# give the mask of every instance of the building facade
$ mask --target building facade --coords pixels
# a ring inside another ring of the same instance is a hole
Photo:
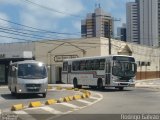
[[[34,43],[28,42],[30,43],[1,43],[0,46],[0,84],[6,84],[8,80],[8,76],[9,64],[12,62],[27,60],[30,60],[35,59],[34,54],[34,47],[35,49]]]
[[[159,10],[160,6],[158,2],[160,1],[158,0],[137,0],[134,2],[127,3],[127,41],[130,42],[136,42],[140,44],[143,45],[158,47],[159,45],[159,28],[158,24],[159,18]],[[136,37],[136,41],[135,40]],[[132,37],[133,36],[135,37]]]
[[[133,2],[129,2],[128,4],[127,2],[126,8],[127,12],[126,14],[127,32],[126,31],[127,37],[127,42],[131,42],[139,44],[140,42],[139,43],[139,38],[138,23],[138,7],[137,3]]]
[[[118,27],[117,30],[117,34],[118,38],[122,41],[125,41],[126,43],[126,24],[123,24],[122,27]]]
[[[99,37],[105,37],[107,38],[111,36],[109,35],[113,35],[113,24],[111,14],[110,16],[107,12],[106,14],[100,7],[98,8],[96,8],[94,13],[88,13],[86,19],[82,20],[81,23],[81,36],[84,38]]]

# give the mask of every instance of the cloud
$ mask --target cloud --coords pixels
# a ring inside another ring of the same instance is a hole
[[[77,31],[81,31],[81,21],[74,21],[76,22],[72,22],[75,29],[77,29]]]
[[[2,18],[6,20],[9,20],[9,17],[4,13],[0,12],[0,18]],[[1,25],[5,26],[9,26],[9,23],[6,22],[2,20],[0,20],[0,25],[3,26]]]
[[[5,38],[10,36],[11,37],[10,34],[4,32],[4,33],[2,29],[0,29],[0,43],[4,43],[4,42],[7,43],[7,42],[11,42],[12,40],[8,38]],[[2,28],[2,26],[6,26],[9,27],[11,25],[8,23],[7,22],[0,20],[0,28]],[[5,20],[9,20],[9,17],[5,13],[0,12],[0,18],[6,19]],[[5,37],[5,36],[7,36]],[[4,36],[4,37],[3,37]]]
[[[0,4],[4,4],[16,6],[18,9],[19,7],[19,17],[21,24],[30,25],[34,27],[47,28],[56,29],[60,19],[64,19],[71,16],[70,15],[66,13],[69,13],[74,15],[78,15],[78,14],[83,11],[84,7],[81,2],[80,0],[47,0],[47,2],[44,0],[36,0],[32,1],[34,2],[41,5],[45,6],[49,8],[53,9],[55,10],[47,10],[29,3],[24,0],[1,0],[0,3]],[[59,11],[65,14],[62,14],[54,11]]]

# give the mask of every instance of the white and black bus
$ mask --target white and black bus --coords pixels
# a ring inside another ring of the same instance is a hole
[[[32,60],[27,60],[25,61],[16,62],[11,64],[10,63],[9,72],[8,83],[8,87],[13,95],[19,96],[21,94],[42,94],[44,98],[45,96],[46,98],[48,83],[48,78],[46,65],[44,63]]]
[[[135,77],[137,69],[137,68],[134,57],[130,56],[117,55],[114,55],[110,56],[101,56],[93,57],[75,58],[77,59],[64,60],[63,64],[62,77],[62,81],[65,83],[73,84],[75,88],[79,87],[79,88],[84,85],[85,86],[89,86],[92,88],[97,88],[102,89],[105,87],[112,87],[119,88],[119,90],[123,90],[124,87],[134,87],[135,85]]]

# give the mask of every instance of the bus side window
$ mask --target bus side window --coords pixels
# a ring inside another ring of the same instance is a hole
[[[80,69],[79,63],[81,62],[78,61],[74,61],[72,64],[72,70],[75,71],[79,71]]]
[[[63,71],[67,71],[68,67],[68,62],[64,62],[63,65]]]
[[[86,67],[85,64],[86,61],[84,60],[80,62],[80,70],[83,70],[81,71],[85,70]]]
[[[104,70],[105,66],[105,59],[100,59],[100,65],[99,70]]]
[[[106,73],[110,73],[111,72],[110,68],[111,70],[111,64],[112,63],[108,62],[106,64]]]
[[[100,63],[100,62],[97,58],[95,61],[94,59],[94,70],[99,70],[100,65],[99,67]]]
[[[86,63],[86,70],[92,70],[92,62],[93,64],[92,60],[87,60]]]

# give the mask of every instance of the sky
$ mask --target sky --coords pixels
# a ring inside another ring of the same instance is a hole
[[[112,15],[112,17],[116,18],[117,19],[121,19],[121,21],[119,21],[115,22],[115,27],[117,27],[123,25],[121,24],[126,22],[126,2],[135,1],[133,0],[80,0],[0,0],[0,43],[17,42],[32,41],[37,40],[48,39],[73,38],[80,37],[81,27],[81,20],[85,18],[87,13],[91,13],[94,12],[95,7],[95,3],[99,3],[101,4],[101,8],[106,12]],[[20,24],[22,25],[16,25],[18,24],[16,23]],[[17,24],[12,24],[15,23]]]

